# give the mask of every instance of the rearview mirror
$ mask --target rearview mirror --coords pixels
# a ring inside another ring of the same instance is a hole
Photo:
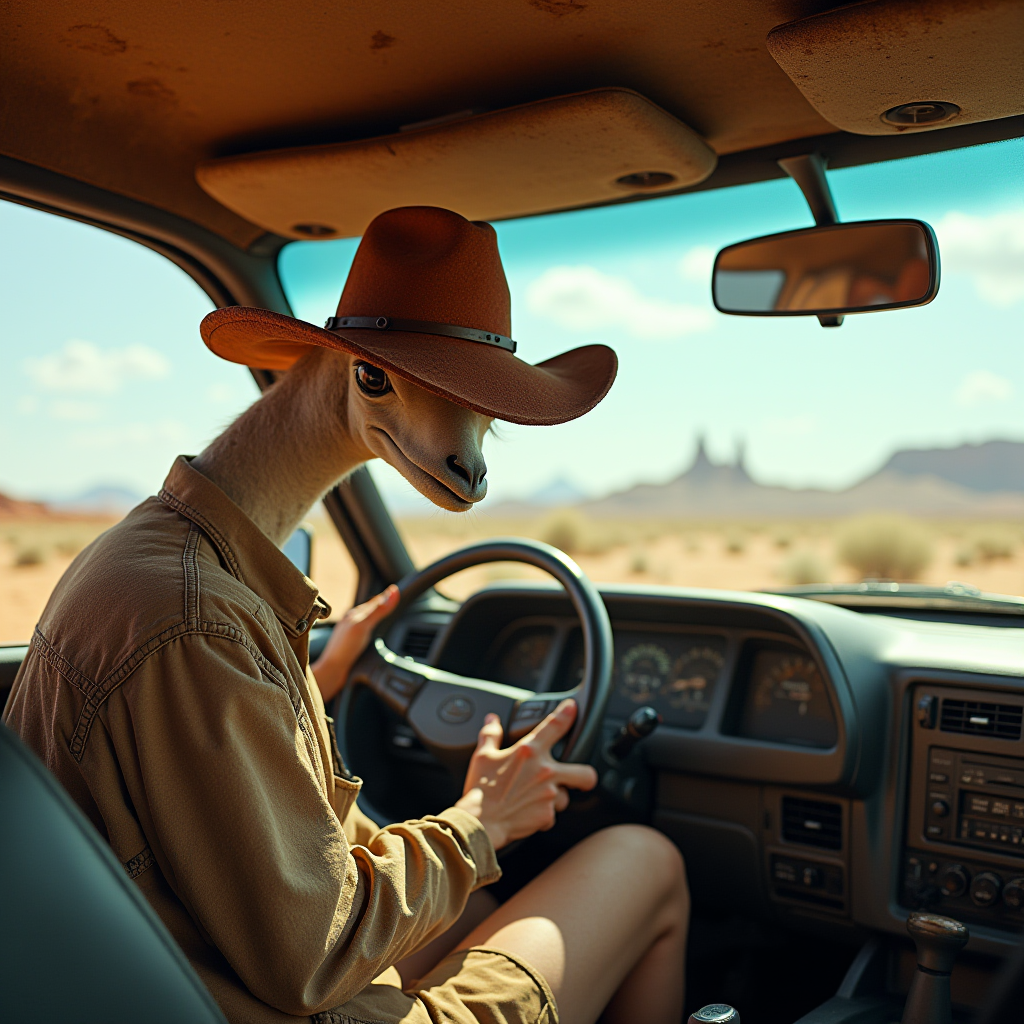
[[[723,249],[716,258],[713,275],[713,302],[719,311],[730,314],[764,316],[834,316],[923,305],[934,299],[940,282],[937,241],[930,226],[918,220],[885,220],[837,224],[775,234],[738,243]]]

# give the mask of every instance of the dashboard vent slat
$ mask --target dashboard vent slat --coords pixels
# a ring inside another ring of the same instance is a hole
[[[428,656],[434,641],[439,631],[439,626],[416,626],[408,629],[403,637],[401,653],[406,656],[421,660],[425,660]]]
[[[789,796],[783,796],[782,801],[782,836],[785,841],[832,850],[842,850],[842,807],[838,804]]]
[[[1021,739],[1024,706],[946,698],[942,702],[941,723],[941,731],[985,736],[1014,741]]]

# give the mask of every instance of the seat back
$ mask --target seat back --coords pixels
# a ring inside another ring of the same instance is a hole
[[[47,771],[6,726],[0,725],[0,1019],[6,1022],[57,1020],[90,1024],[225,1024],[225,1018],[172,938],[89,821]]]

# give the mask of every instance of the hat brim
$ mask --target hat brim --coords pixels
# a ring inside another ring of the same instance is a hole
[[[510,352],[472,341],[420,333],[358,329],[330,332],[307,322],[256,307],[229,306],[208,314],[201,323],[201,334],[206,345],[217,355],[230,361],[269,370],[289,369],[312,345],[347,352],[457,404],[496,419],[526,425],[553,425],[574,419],[593,409],[609,391],[618,370],[615,352],[606,345],[590,345],[572,350],[533,366]]]

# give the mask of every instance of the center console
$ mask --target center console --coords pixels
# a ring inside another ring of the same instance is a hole
[[[906,907],[935,909],[956,919],[1008,930],[1024,928],[1024,740],[1022,736],[1024,698],[1017,694],[919,683],[914,689],[908,814],[902,863],[901,903]]]

